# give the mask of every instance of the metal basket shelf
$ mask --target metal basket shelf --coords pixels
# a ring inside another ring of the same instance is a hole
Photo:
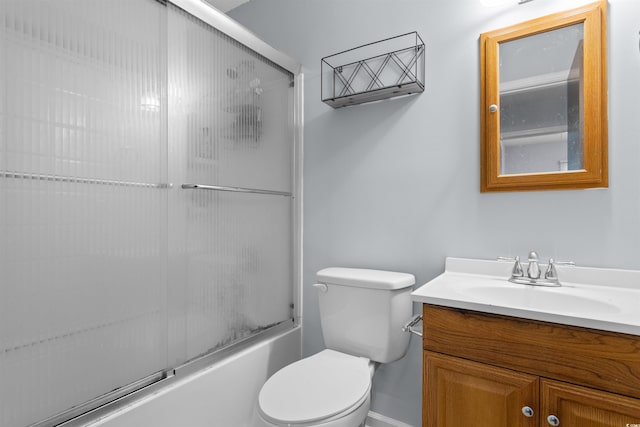
[[[367,44],[325,57],[321,59],[321,93],[322,101],[335,108],[365,103],[405,95],[420,93],[424,91],[425,63],[425,45],[417,32],[413,32]]]

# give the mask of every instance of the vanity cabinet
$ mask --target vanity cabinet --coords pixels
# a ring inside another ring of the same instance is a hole
[[[550,380],[541,380],[541,414],[558,414],[557,418],[562,421],[563,426],[595,427],[636,426],[640,423],[640,400],[615,394]],[[550,424],[542,421],[541,425]]]
[[[538,398],[539,382],[537,377],[462,359],[430,352],[425,352],[424,362],[425,366],[425,395],[423,425],[433,427],[473,426],[478,427],[533,427],[538,425],[536,416],[525,417],[521,411],[525,406],[533,407]]]
[[[572,427],[622,427],[640,425],[640,338],[636,336],[569,326],[425,304],[423,326],[424,367],[423,384],[423,427],[454,427],[466,425],[477,427],[525,427],[557,425]]]

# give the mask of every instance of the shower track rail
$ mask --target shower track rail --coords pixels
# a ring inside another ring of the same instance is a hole
[[[268,190],[239,187],[218,186],[214,185],[192,184],[183,184],[181,187],[184,189],[198,189],[218,191],[235,192],[249,193],[271,195],[275,195],[288,197],[292,197],[292,193],[288,192]]]
[[[90,178],[74,177],[70,176],[56,175],[39,174],[19,172],[0,171],[0,178],[4,178],[25,179],[46,181],[65,182],[84,184],[95,184],[115,186],[135,187],[154,188],[166,189],[167,188],[172,188],[172,183],[153,183],[135,182],[116,180],[110,180]]]
[[[118,389],[59,414],[33,424],[27,427],[82,427],[93,424],[113,414],[117,408],[124,408],[151,396],[168,387],[184,380],[188,377],[228,358],[256,344],[298,327],[294,319],[288,319],[262,328],[257,329],[250,335],[226,347],[214,349],[210,352],[185,362],[179,366],[169,368],[151,375],[125,387]]]

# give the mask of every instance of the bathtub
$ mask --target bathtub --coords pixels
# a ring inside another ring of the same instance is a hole
[[[301,328],[297,327],[249,347],[162,389],[151,395],[134,402],[86,426],[95,427],[251,427],[259,390],[268,377],[284,366],[301,358]]]

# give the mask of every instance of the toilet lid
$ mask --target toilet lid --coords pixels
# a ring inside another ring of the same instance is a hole
[[[361,401],[370,390],[371,376],[367,359],[349,355],[331,350],[325,350],[289,365],[274,374],[263,386],[258,398],[260,411],[266,419],[275,423],[305,423],[328,418],[345,411]]]

